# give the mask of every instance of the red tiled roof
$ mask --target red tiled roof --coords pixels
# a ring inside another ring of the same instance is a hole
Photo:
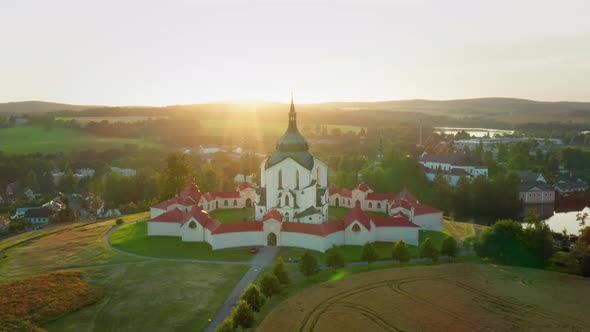
[[[403,199],[395,200],[391,206],[391,209],[394,209],[398,207],[401,207],[408,210],[411,210],[413,205],[407,200],[402,198]]]
[[[280,222],[284,221],[283,220],[283,217],[279,211],[273,209],[265,214],[263,217],[262,221],[265,221],[270,219],[274,219]]]
[[[222,198],[223,199],[236,198],[240,198],[240,194],[238,191],[234,191],[232,192],[210,192],[205,194],[206,198],[207,196],[207,194],[214,199]]]
[[[183,222],[184,216],[184,212],[178,209],[173,209],[158,216],[150,220],[150,221],[155,222],[160,222],[177,223],[182,224]]]
[[[196,203],[188,199],[184,199],[184,198],[178,196],[165,201],[159,203],[151,207],[153,208],[157,208],[163,210],[167,210],[168,207],[174,204],[177,204],[185,206],[190,206],[195,204]]]
[[[344,230],[344,225],[343,221],[334,221],[336,222],[332,222],[321,224],[321,227],[324,233],[324,236],[340,231]]]
[[[239,191],[249,189],[255,189],[255,187],[252,183],[248,182],[243,182],[239,184],[238,189]]]
[[[184,189],[179,195],[181,197],[185,200],[189,198],[193,200],[195,203],[199,201],[202,195],[198,187],[194,182],[194,177],[192,180]]]
[[[425,204],[417,204],[415,207],[414,215],[421,215],[435,213],[439,213],[444,212],[440,210]]]
[[[344,230],[344,223],[341,221],[335,221],[335,222],[316,224],[289,222],[283,223],[282,227],[282,231],[285,232],[300,233],[319,236],[324,237],[333,233]]]
[[[330,188],[329,191],[329,195],[331,196],[337,194],[338,194],[343,197],[352,198],[352,191],[348,189]]]
[[[209,218],[205,223],[201,222],[202,226],[207,229],[213,233],[222,223],[213,218]]]
[[[419,203],[418,202],[418,200],[410,191],[409,192],[405,186],[401,192],[400,191],[399,197],[404,198],[411,202],[413,204]]]
[[[373,193],[368,193],[366,199],[368,200],[372,200],[379,201],[388,200],[388,201],[396,198],[397,195],[396,194],[388,193],[379,193],[371,192]]]
[[[370,187],[363,182],[361,183],[355,188],[363,192],[368,192],[366,191],[370,190]]]
[[[263,231],[263,223],[256,221],[251,221],[247,222],[225,223],[221,223],[211,234],[217,234],[237,232],[242,232]]]
[[[371,218],[364,212],[362,210],[359,205],[355,205],[347,214],[343,219],[345,229],[347,227],[356,220],[357,221],[361,223],[367,230],[370,230],[371,228],[370,222]]]
[[[377,227],[420,227],[412,222],[408,217],[401,213],[397,213],[397,214],[393,216],[381,217],[373,217],[372,219]]]

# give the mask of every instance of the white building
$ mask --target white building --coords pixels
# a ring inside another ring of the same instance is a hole
[[[298,130],[296,120],[296,115],[293,100],[291,100],[288,129],[276,144],[276,150],[260,164],[261,180],[260,187],[256,189],[257,198],[255,214],[257,220],[261,220],[264,216],[273,209],[279,211],[286,221],[293,221],[316,224],[328,221],[327,169],[327,165],[310,153],[308,143]]]
[[[420,203],[407,189],[398,194],[374,193],[365,183],[352,190],[342,189],[327,190],[327,166],[308,151],[309,146],[297,129],[293,101],[289,115],[289,128],[277,144],[277,150],[261,164],[261,184],[258,189],[248,182],[241,183],[235,192],[217,193],[201,193],[193,180],[178,196],[154,206],[150,210],[151,217],[148,223],[148,236],[172,236],[181,237],[182,241],[203,242],[209,243],[213,250],[232,247],[275,245],[301,247],[323,252],[335,245],[363,245],[368,242],[381,241],[395,242],[402,239],[410,244],[417,245],[419,241],[419,230],[442,231],[442,211]],[[250,206],[254,198],[256,221],[222,223],[212,218],[207,212],[219,208],[242,208]],[[328,222],[328,205],[351,207],[347,215],[341,220]],[[382,217],[371,217],[364,211],[380,211],[387,214]]]
[[[111,171],[119,174],[120,175],[127,177],[135,176],[137,172],[137,171],[133,169],[121,168],[113,166],[111,167]]]
[[[464,176],[470,179],[480,176],[488,177],[488,169],[486,166],[470,164],[464,161],[465,157],[464,155],[457,153],[446,155],[437,155],[424,152],[421,156],[419,162],[425,169],[426,176],[429,181],[434,181],[438,173],[442,173],[442,174],[452,186],[456,185],[460,177]]]

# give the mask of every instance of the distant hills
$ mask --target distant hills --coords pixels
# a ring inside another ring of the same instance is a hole
[[[390,111],[413,112],[436,116],[442,116],[456,118],[467,118],[508,123],[539,122],[555,122],[573,121],[590,122],[590,102],[549,102],[510,98],[476,98],[478,99],[438,100],[425,100],[421,99],[411,100],[364,102],[333,102],[306,104],[298,104],[297,109],[302,112],[335,111],[359,112],[368,111]],[[142,112],[153,114],[162,111],[178,110],[214,112],[241,111],[280,111],[285,109],[285,104],[270,102],[220,102],[184,105],[174,105],[163,107],[145,107],[141,106],[129,107],[113,107],[90,105],[76,105],[38,101],[25,101],[23,102],[0,103],[0,114],[16,114],[58,112],[60,111],[75,112],[92,109],[92,112],[84,112],[88,115],[100,112],[108,113],[112,116],[120,111],[133,109],[133,113],[137,115]]]

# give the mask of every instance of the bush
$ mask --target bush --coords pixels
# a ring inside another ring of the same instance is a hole
[[[422,245],[420,249],[420,257],[423,258],[429,258],[433,261],[437,261],[439,257],[440,254],[438,249],[434,246],[434,244],[430,238],[426,238]]]
[[[306,250],[302,256],[301,256],[299,264],[299,269],[302,274],[307,277],[317,274],[319,271],[319,265],[317,260],[310,252]]]
[[[282,258],[283,257],[278,257],[275,261],[275,263],[273,267],[272,272],[277,278],[282,285],[288,285],[290,282],[290,278],[287,270],[286,269],[284,262]]]
[[[232,332],[234,328],[233,327],[233,321],[231,317],[232,316],[228,317],[215,329],[215,332]]]
[[[369,264],[370,264],[378,259],[378,255],[376,250],[374,246],[371,243],[367,242],[363,247],[362,249],[361,260],[366,261],[368,265]]]
[[[265,273],[262,277],[260,281],[260,288],[263,294],[267,297],[271,297],[272,295],[280,293],[281,289],[281,285],[279,280],[278,279],[274,274],[270,273]]]
[[[441,253],[450,257],[455,257],[459,251],[457,242],[455,238],[451,236],[449,236],[443,240],[442,246]]]
[[[409,261],[410,259],[410,252],[408,247],[404,241],[402,240],[398,240],[394,245],[392,251],[392,259],[397,260],[401,263],[405,263]]]
[[[119,226],[123,224],[124,222],[125,221],[121,218],[116,219],[116,222],[115,222],[117,226]]]
[[[255,313],[247,302],[241,299],[238,304],[233,310],[231,315],[231,319],[233,323],[233,327],[234,329],[238,327],[245,328],[249,328],[253,326],[255,321]]]
[[[340,268],[345,266],[345,259],[340,247],[334,245],[329,249],[326,254],[326,264],[330,267],[335,269]]]
[[[261,307],[264,303],[264,298],[259,288],[255,284],[250,284],[244,291],[239,299],[246,301],[255,312],[259,312]]]

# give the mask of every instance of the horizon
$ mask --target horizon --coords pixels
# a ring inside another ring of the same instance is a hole
[[[80,105],[135,105],[156,106],[215,102],[238,99],[278,101],[288,100],[290,90],[296,91],[299,103],[309,103],[341,101],[434,100],[472,99],[487,96],[549,101],[590,101],[586,88],[590,82],[590,22],[583,17],[590,9],[590,4],[579,0],[541,5],[531,0],[516,3],[505,1],[483,4],[460,0],[444,2],[428,1],[357,2],[353,1],[283,2],[254,1],[246,4],[234,1],[171,2],[164,6],[154,2],[131,1],[121,4],[110,0],[90,5],[68,0],[47,3],[32,0],[8,3],[0,15],[0,31],[11,31],[3,34],[3,61],[0,65],[0,103],[21,100],[48,100]]]

